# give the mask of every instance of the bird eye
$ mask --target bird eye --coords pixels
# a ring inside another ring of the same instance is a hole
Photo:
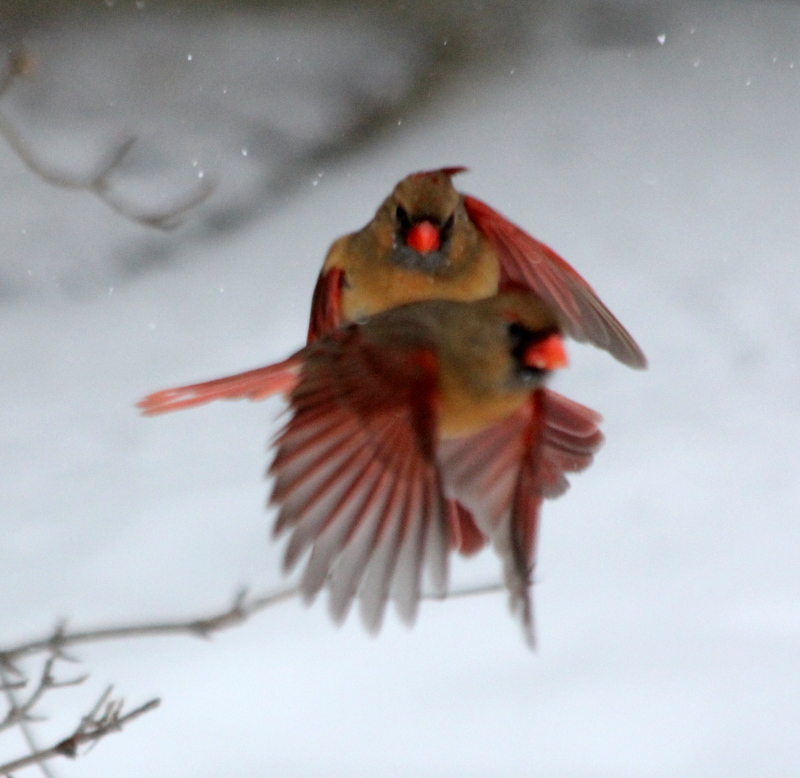
[[[507,326],[507,330],[513,346],[515,347],[519,345],[522,341],[530,338],[530,332],[517,322],[510,322]]]
[[[455,214],[453,212],[444,223],[440,231],[441,237],[442,242],[445,242],[450,236],[452,232],[454,225]]]
[[[516,365],[517,375],[525,382],[538,379],[544,372],[526,363],[525,355],[529,347],[536,337],[531,331],[517,322],[511,322],[507,324],[507,331],[510,343],[510,352]]]
[[[406,231],[411,227],[411,222],[407,212],[402,206],[398,205],[396,211],[396,218],[402,232]]]

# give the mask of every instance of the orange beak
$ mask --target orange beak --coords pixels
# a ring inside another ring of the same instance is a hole
[[[550,371],[566,367],[568,360],[561,336],[557,334],[552,334],[530,345],[523,355],[523,362],[526,366],[542,370]]]
[[[413,225],[409,230],[406,237],[406,244],[418,252],[423,254],[440,248],[440,236],[439,229],[429,221],[425,220]]]

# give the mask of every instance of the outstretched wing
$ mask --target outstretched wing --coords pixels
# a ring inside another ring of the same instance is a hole
[[[302,361],[302,351],[282,362],[230,376],[201,383],[159,391],[146,397],[136,404],[145,415],[153,415],[195,406],[219,399],[241,399],[260,400],[277,393],[291,391],[297,383]]]
[[[463,195],[464,205],[471,220],[493,245],[498,253],[500,262],[500,291],[515,286],[521,286],[536,293],[553,306],[561,315],[563,327],[572,338],[578,341],[587,341],[609,352],[621,362],[635,368],[645,368],[647,363],[645,356],[630,334],[603,303],[589,284],[566,262],[546,245],[538,241],[489,206],[472,196]]]
[[[318,277],[313,294],[307,342],[310,343],[338,327],[342,322],[341,297],[341,291],[345,276],[344,269],[335,266],[328,269],[323,269]]]
[[[511,608],[521,619],[527,640],[532,645],[534,640],[530,590],[531,575],[534,564],[540,505],[543,499],[557,497],[569,487],[564,473],[580,471],[588,467],[603,438],[598,428],[601,417],[593,411],[549,390],[541,389],[533,393],[531,400],[508,418],[472,436],[440,441],[439,459],[447,495],[463,504],[472,514],[480,530],[490,539],[503,561],[505,582],[510,594]]]
[[[354,597],[359,594],[363,621],[372,632],[379,630],[388,597],[392,597],[404,622],[414,621],[420,597],[422,568],[427,565],[435,589],[446,589],[447,559],[451,543],[446,507],[434,454],[435,426],[434,408],[437,368],[432,351],[370,346],[355,325],[338,330],[312,347],[298,384],[290,398],[292,417],[277,439],[277,454],[270,470],[276,478],[271,501],[281,506],[274,530],[276,535],[288,530],[291,534],[285,551],[284,567],[290,570],[310,547],[310,554],[300,585],[305,598],[311,600],[327,582],[330,592],[329,609],[337,622],[345,618]]]

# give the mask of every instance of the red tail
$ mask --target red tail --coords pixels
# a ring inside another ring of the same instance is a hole
[[[299,355],[294,355],[285,361],[235,375],[197,384],[163,390],[147,396],[136,405],[147,416],[191,407],[219,399],[241,399],[260,400],[277,393],[292,391],[298,382],[302,359]]]

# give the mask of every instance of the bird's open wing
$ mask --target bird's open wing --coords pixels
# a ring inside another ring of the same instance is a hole
[[[393,597],[403,620],[413,623],[420,597],[422,568],[427,567],[434,587],[442,591],[446,587],[448,554],[451,546],[446,507],[434,454],[435,425],[434,402],[437,369],[435,355],[428,350],[375,347],[366,342],[357,326],[340,329],[314,346],[290,399],[292,417],[277,438],[277,454],[270,470],[276,478],[271,501],[280,506],[274,534],[290,531],[284,562],[288,570],[311,548],[300,587],[307,600],[313,598],[327,581],[330,591],[329,607],[335,620],[343,620],[355,595],[359,594],[362,618],[371,632],[379,630],[388,597]]]
[[[604,439],[598,428],[601,417],[593,411],[545,388],[533,393],[531,401],[502,421],[474,435],[441,441],[438,449],[443,481],[447,495],[463,504],[472,514],[478,527],[488,537],[503,560],[505,581],[510,594],[512,611],[520,616],[528,642],[533,643],[532,609],[529,589],[534,562],[541,502],[545,498],[557,497],[567,489],[568,483],[564,474],[585,469]]]
[[[342,322],[341,299],[341,291],[344,280],[344,269],[335,266],[328,269],[323,269],[319,276],[313,293],[307,343],[310,343],[338,327]]]
[[[645,356],[630,334],[603,303],[592,288],[574,269],[549,247],[535,239],[485,203],[469,195],[463,195],[464,205],[471,220],[494,247],[498,254],[500,263],[500,290],[520,286],[535,292],[559,312],[565,331],[577,341],[587,341],[610,353],[621,362],[635,368],[644,368],[647,364]]]

